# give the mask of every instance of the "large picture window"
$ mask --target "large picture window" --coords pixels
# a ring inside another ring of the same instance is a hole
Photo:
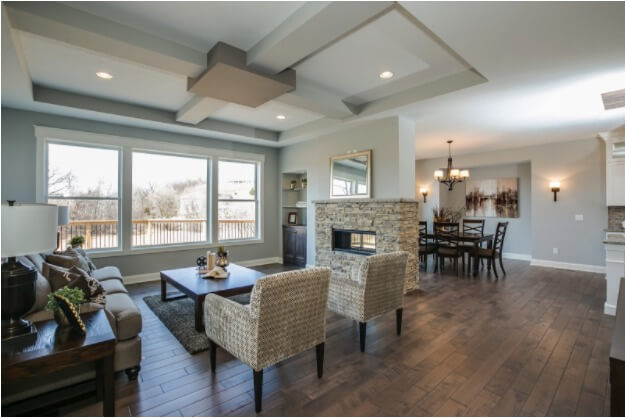
[[[69,245],[72,237],[81,236],[85,238],[84,247],[88,249],[110,249],[119,247],[119,216],[120,212],[119,187],[119,172],[120,150],[116,149],[49,142],[47,146],[47,179],[46,190],[48,203],[69,207],[70,223],[59,227],[62,249]]]
[[[219,241],[250,239],[257,238],[258,212],[258,193],[257,170],[258,164],[254,162],[248,162],[220,160],[218,164],[218,237]]]
[[[207,191],[208,159],[144,152],[133,152],[132,157],[132,246],[159,246],[173,244],[200,242],[207,241]]]

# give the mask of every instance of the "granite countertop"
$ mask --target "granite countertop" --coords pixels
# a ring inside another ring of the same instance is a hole
[[[380,199],[372,198],[335,198],[337,199],[319,200],[313,200],[312,203],[321,204],[346,203],[398,203],[402,202],[409,203],[419,203],[419,200],[415,199],[405,198],[378,198]]]
[[[605,227],[604,232],[612,232],[621,233],[625,233],[625,229],[621,228],[606,228]]]
[[[625,237],[621,238],[614,237],[603,241],[604,244],[608,244],[625,245]]]

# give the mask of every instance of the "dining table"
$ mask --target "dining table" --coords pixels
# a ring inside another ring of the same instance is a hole
[[[457,234],[458,240],[464,244],[473,244],[473,249],[471,253],[473,260],[472,267],[473,265],[473,276],[477,276],[479,269],[478,249],[483,242],[488,242],[488,248],[492,247],[492,242],[495,234],[484,234],[468,233],[460,232]],[[433,233],[427,233],[426,236],[427,239],[435,239],[436,235]]]

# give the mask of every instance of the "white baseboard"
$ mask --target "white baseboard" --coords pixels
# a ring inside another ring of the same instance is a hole
[[[503,254],[503,258],[517,260],[527,261],[531,261],[531,256],[530,254],[512,253],[508,253],[504,252]]]
[[[268,264],[283,264],[283,261],[281,257],[268,257],[270,258],[257,259],[242,261],[235,261],[236,264],[246,267],[250,267]]]
[[[160,272],[154,272],[152,273],[148,273],[133,275],[128,275],[123,277],[124,284],[132,284],[141,283],[160,280]],[[280,264],[284,263],[281,257],[268,257],[270,258],[257,259],[241,261],[236,261],[236,264],[246,267],[250,267],[268,264],[272,264],[276,263]]]
[[[608,304],[606,301],[604,304],[604,314],[614,316],[616,315],[616,306],[614,305]]]
[[[605,273],[606,270],[604,266],[571,263],[565,262],[561,262],[549,260],[544,260],[536,259],[532,258],[530,264],[533,266],[547,267],[554,268],[587,272],[600,273]]]
[[[150,273],[123,276],[124,284],[132,284],[156,281],[160,280],[160,272]]]

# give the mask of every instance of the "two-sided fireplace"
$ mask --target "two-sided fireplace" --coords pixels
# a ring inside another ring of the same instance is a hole
[[[376,252],[376,233],[372,231],[337,229],[332,228],[332,250],[366,255],[375,254]]]

